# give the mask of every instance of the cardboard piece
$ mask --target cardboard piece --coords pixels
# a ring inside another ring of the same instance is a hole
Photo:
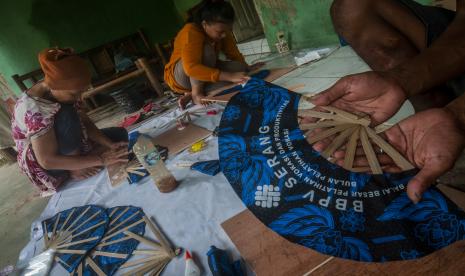
[[[195,143],[208,137],[212,134],[212,132],[204,128],[198,126],[194,124],[190,123],[183,130],[179,130],[175,127],[172,128],[158,136],[153,138],[152,141],[154,144],[162,146],[168,148],[168,156],[170,157],[184,150],[189,147]]]

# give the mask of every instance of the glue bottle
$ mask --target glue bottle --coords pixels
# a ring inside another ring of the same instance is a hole
[[[154,145],[150,137],[146,135],[140,135],[138,139],[133,148],[133,151],[139,161],[150,174],[160,192],[164,193],[168,193],[172,191],[177,187],[177,183],[175,178],[167,168],[162,159],[160,153]]]
[[[200,276],[200,270],[193,260],[191,255],[189,251],[187,250],[185,250],[185,257],[186,265],[185,272],[185,276]]]

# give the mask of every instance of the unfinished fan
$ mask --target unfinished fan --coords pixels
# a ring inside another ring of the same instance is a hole
[[[56,252],[55,261],[59,263],[71,274],[86,255],[102,238],[105,232],[106,225],[108,224],[108,218],[104,209],[97,206],[90,205],[86,206],[72,208],[59,213],[53,217],[42,222],[45,245],[46,249],[54,249]]]
[[[84,260],[80,264],[74,272],[73,275],[112,275],[131,257],[133,252],[139,244],[139,241],[126,235],[124,231],[130,231],[139,235],[144,235],[145,231],[145,225],[144,214],[141,208],[130,206],[120,206],[107,209],[107,213],[110,219],[105,235],[96,246],[95,248],[91,250]]]
[[[309,117],[318,119],[318,121],[313,123],[300,124],[300,129],[306,131],[307,139],[310,145],[330,137],[335,137],[332,141],[321,154],[325,158],[330,161],[334,160],[332,156],[335,151],[342,148],[345,150],[344,168],[356,172],[363,172],[370,171],[374,174],[382,174],[383,172],[372,144],[377,145],[382,153],[386,153],[395,163],[399,168],[405,171],[414,169],[414,166],[381,137],[377,134],[375,130],[369,127],[371,122],[368,116],[359,116],[330,106],[320,107],[328,112],[315,111],[311,109],[303,110],[299,110],[299,117]],[[357,147],[360,142],[369,164],[369,168],[361,167],[353,167]],[[316,129],[321,131],[312,136],[308,137]]]
[[[133,251],[134,259],[123,264],[120,269],[124,269],[121,275],[142,275],[146,274],[160,276],[164,269],[172,259],[180,254],[182,250],[178,249],[174,250],[170,243],[153,220],[150,219],[144,214],[143,219],[152,233],[158,241],[153,240],[136,233],[128,229],[123,233],[129,238],[136,240],[145,245],[149,249],[141,249]]]

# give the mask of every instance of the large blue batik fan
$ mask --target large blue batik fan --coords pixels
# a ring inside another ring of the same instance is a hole
[[[144,213],[141,208],[130,206],[120,206],[107,209],[106,211],[109,217],[109,223],[105,234],[93,250],[91,250],[84,260],[79,265],[74,272],[75,275],[113,275],[132,255],[139,244],[139,241],[128,236],[124,233],[128,231],[137,235],[144,235],[146,224],[144,218]]]
[[[89,205],[87,206],[77,207],[66,210],[57,214],[53,217],[42,222],[45,245],[46,249],[52,249],[56,251],[55,261],[59,263],[70,273],[75,270],[79,263],[84,259],[88,252],[98,244],[104,235],[106,226],[108,223],[108,218],[104,209],[97,206]]]
[[[465,213],[449,200],[436,188],[429,189],[419,204],[413,204],[406,195],[406,185],[416,172],[410,164],[381,141],[375,132],[368,128],[364,118],[345,116],[337,110],[331,110],[327,113],[308,111],[308,115],[321,119],[324,115],[327,129],[308,139],[311,143],[338,133],[331,147],[320,154],[312,148],[298,124],[298,118],[300,95],[258,79],[251,79],[241,91],[230,100],[224,111],[219,128],[219,153],[221,170],[245,205],[268,227],[290,241],[332,256],[359,261],[380,262],[419,258],[465,238]],[[362,143],[363,148],[370,163],[371,174],[359,172],[360,168],[353,168],[349,158],[342,167],[328,161],[328,157],[348,139],[347,150],[359,139]],[[373,155],[373,143],[393,155],[394,161],[405,171],[395,174],[383,173]],[[341,125],[337,118],[341,116],[352,120]],[[306,130],[314,127],[309,123]]]

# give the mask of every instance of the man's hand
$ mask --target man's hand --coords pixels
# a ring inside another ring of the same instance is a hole
[[[445,109],[432,109],[418,113],[400,122],[396,125],[384,132],[386,140],[411,162],[414,166],[420,169],[419,173],[408,183],[407,189],[407,193],[410,199],[415,203],[419,202],[426,189],[435,183],[436,179],[451,169],[465,146],[465,138],[462,130],[460,129],[456,119],[450,112]],[[378,159],[382,167],[385,172],[397,173],[401,171],[387,154],[378,154]],[[357,149],[357,156],[354,161],[354,166],[360,167],[369,166],[368,162],[361,149]],[[338,151],[333,154],[339,165],[343,164],[345,151]]]
[[[409,159],[416,167],[420,168],[420,172],[408,183],[407,192],[410,199],[416,203],[420,200],[422,195],[428,187],[432,185],[438,178],[452,168],[464,148],[465,142],[465,138],[462,131],[459,127],[456,118],[450,113],[444,109],[432,109],[418,113],[402,121],[398,124],[385,132],[388,142],[395,147],[398,151]]]
[[[331,105],[344,110],[355,113],[362,112],[371,116],[372,121],[372,125],[377,125],[384,122],[393,116],[400,108],[406,99],[408,95],[397,82],[396,80],[385,73],[377,72],[366,72],[359,74],[351,75],[341,79],[330,88],[311,98],[311,102],[318,106],[324,106]]]

